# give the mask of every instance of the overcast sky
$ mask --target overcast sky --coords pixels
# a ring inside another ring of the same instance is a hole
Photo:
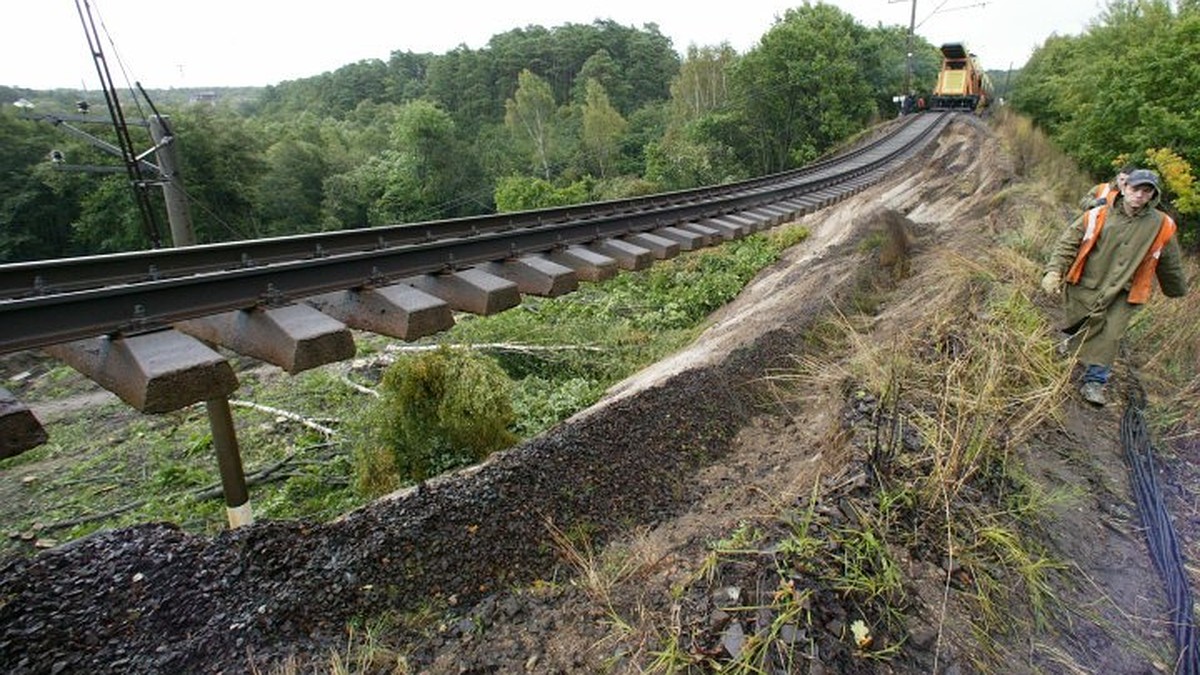
[[[392,51],[443,53],[463,44],[476,50],[493,35],[529,25],[554,26],[605,19],[636,28],[654,22],[682,54],[690,44],[711,45],[727,42],[739,52],[749,50],[787,8],[804,5],[803,1],[741,0],[707,3],[682,3],[671,0],[609,0],[599,3],[564,0],[340,0],[334,1],[272,0],[87,0],[100,32],[100,45],[117,88],[140,82],[146,89],[180,87],[261,86],[317,75],[363,59],[387,59]],[[916,33],[936,45],[950,41],[964,41],[990,69],[1019,68],[1037,46],[1052,34],[1077,35],[1105,8],[1103,0],[920,0],[916,2]],[[0,0],[0,84],[34,89],[69,88],[98,89],[99,80],[75,0]],[[865,27],[879,24],[909,26],[913,0],[826,0],[855,16]]]

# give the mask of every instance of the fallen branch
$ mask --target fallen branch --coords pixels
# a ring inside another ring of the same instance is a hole
[[[297,422],[315,430],[329,437],[336,436],[336,431],[313,420],[291,412],[269,406],[241,400],[230,400],[229,404],[233,406],[252,409],[282,417]]]
[[[342,382],[351,388],[359,392],[379,398],[379,393],[375,390],[359,384],[350,380],[348,376],[344,375],[340,379]]]
[[[389,352],[420,352],[433,351],[443,347],[484,351],[500,351],[520,353],[558,352],[573,351],[587,351],[598,352],[603,350],[599,347],[580,345],[545,345],[510,343],[466,343],[459,344],[418,345],[404,344],[389,344],[384,348]]]
[[[393,361],[396,353],[418,353],[434,351],[442,347],[481,351],[493,351],[528,354],[577,351],[600,352],[605,350],[600,347],[581,345],[543,345],[512,343],[460,343],[458,344],[424,344],[420,345],[406,344],[389,344],[384,348],[387,352],[353,360],[350,364],[351,369],[363,368],[382,363],[387,364]]]
[[[302,452],[331,446],[330,442],[326,442],[296,450],[274,463],[245,476],[246,486],[250,487],[291,477],[288,475],[275,473],[292,463]],[[223,496],[223,485],[216,483],[191,492],[190,496],[197,500],[211,499]]]

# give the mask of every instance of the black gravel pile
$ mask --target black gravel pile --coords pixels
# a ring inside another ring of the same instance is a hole
[[[169,524],[150,524],[101,533],[29,558],[0,562],[0,667],[7,673],[141,672],[152,673],[246,672],[253,663],[260,669],[290,656],[316,656],[344,646],[346,625],[353,619],[409,609],[442,597],[467,606],[509,584],[533,580],[557,564],[545,523],[552,522],[563,531],[582,526],[600,539],[636,524],[653,523],[677,513],[692,497],[688,477],[699,467],[720,457],[753,408],[751,380],[762,373],[763,352],[746,350],[720,367],[683,373],[669,383],[617,402],[499,456],[475,471],[428,483],[400,498],[382,500],[335,523],[264,522],[211,537],[188,534]]]

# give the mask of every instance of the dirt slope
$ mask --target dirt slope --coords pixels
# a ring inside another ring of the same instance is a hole
[[[816,395],[806,408],[783,416],[764,394],[762,379],[812,347],[805,334],[887,266],[862,252],[865,239],[900,233],[914,271],[949,249],[976,256],[1005,221],[1005,214],[989,210],[987,198],[1013,180],[997,144],[979,122],[957,121],[910,171],[805,220],[814,234],[721,311],[696,345],[617,386],[606,400],[556,429],[469,471],[424,484],[330,524],[263,523],[208,539],[156,524],[101,534],[37,556],[0,563],[0,667],[11,673],[247,672],[251,668],[328,668],[330,651],[344,651],[346,625],[385,613],[404,617],[376,636],[403,652],[413,673],[638,672],[652,667],[664,642],[687,627],[717,636],[713,651],[738,649],[716,595],[753,588],[755,569],[721,570],[703,584],[707,551],[748,523],[772,521],[782,506],[805,502],[817,482],[824,493],[853,489],[856,479],[850,450],[830,443],[854,412],[836,392]],[[1119,412],[1070,405],[1063,429],[1047,429],[1025,456],[1032,475],[1050,485],[1074,486],[1078,498],[1056,505],[1047,543],[1072,572],[1056,591],[1064,610],[1038,635],[998,636],[992,648],[1008,656],[1005,672],[1138,673],[1162,671],[1172,655],[1163,590],[1138,529],[1118,440]],[[832,605],[812,608],[823,631],[805,637],[811,653],[782,672],[974,672],[980,662],[955,589],[946,590],[946,571],[912,556],[902,572],[914,591],[911,628],[892,659],[862,659],[845,647],[848,618]],[[896,283],[877,318],[878,332],[903,331],[917,308],[903,302],[908,285],[931,282],[919,273]],[[1169,475],[1176,506],[1191,501],[1180,481],[1191,477]]]

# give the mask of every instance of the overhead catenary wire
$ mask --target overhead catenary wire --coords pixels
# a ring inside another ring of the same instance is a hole
[[[129,72],[116,43],[105,21],[102,13],[96,0],[85,0],[85,4],[94,5],[94,13],[99,23],[100,30],[107,40],[109,49],[112,53],[125,84],[125,88],[130,92],[132,100],[142,122],[146,122],[147,117],[136,95]],[[115,88],[113,92],[115,97]]]

